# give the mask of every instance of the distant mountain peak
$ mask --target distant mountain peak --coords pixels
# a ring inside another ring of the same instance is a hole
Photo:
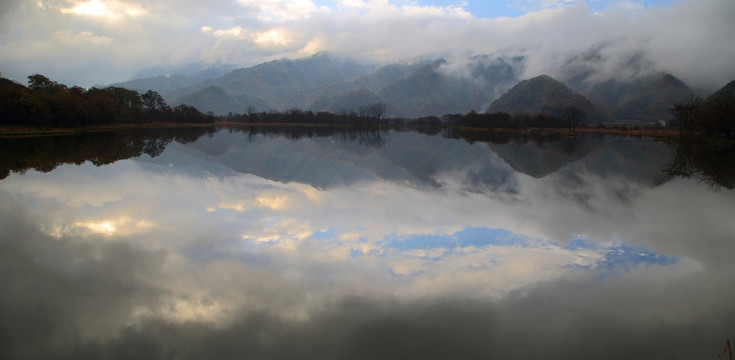
[[[563,116],[565,109],[570,106],[575,106],[589,116],[593,115],[593,107],[590,101],[581,95],[575,93],[561,82],[546,74],[544,74],[520,82],[509,90],[499,98],[493,102],[487,110],[488,113],[500,112],[513,113],[519,112],[540,113],[544,113],[559,116]]]
[[[161,76],[166,77],[177,76],[193,77],[191,78],[203,79],[205,76],[214,77],[220,76],[238,67],[232,64],[216,63],[188,63],[190,64],[178,65],[157,65],[144,69],[138,71],[130,80],[135,80]]]
[[[657,72],[626,81],[619,81],[611,80],[597,84],[591,87],[587,95],[595,104],[610,112],[617,120],[630,120],[654,122],[665,119],[668,115],[666,111],[674,103],[694,93],[684,82],[669,73]]]
[[[712,98],[722,96],[731,96],[735,95],[735,80],[732,80],[714,93],[709,96],[709,98]]]
[[[381,66],[322,51],[299,59],[278,59],[245,68],[239,68],[217,76],[211,76],[217,67],[208,68],[200,63],[186,69],[200,71],[200,80],[184,75],[165,75],[178,73],[174,68],[155,67],[148,70],[161,75],[114,85],[144,92],[150,89],[157,91],[171,104],[186,103],[217,114],[240,113],[248,105],[260,110],[299,108],[317,111],[343,109],[383,100],[393,117],[441,116],[485,109],[491,112],[539,112],[562,116],[564,107],[573,106],[584,110],[589,121],[629,120],[652,122],[667,118],[666,110],[675,102],[694,92],[673,74],[652,70],[643,57],[631,54],[618,74],[598,66],[606,43],[585,53],[573,58],[558,71],[540,75],[518,82],[520,75],[526,72],[528,58],[521,53],[478,54],[465,57],[437,58],[418,58]],[[722,91],[732,92],[735,84],[728,84]]]
[[[559,81],[547,74],[542,74],[535,77],[523,80],[510,89],[507,93],[516,92],[524,89],[534,93],[528,95],[540,95],[548,89],[564,94],[565,96],[574,94],[574,92],[563,83]]]

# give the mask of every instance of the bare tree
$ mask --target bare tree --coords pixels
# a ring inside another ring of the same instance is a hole
[[[680,135],[694,135],[695,131],[696,123],[697,118],[701,109],[702,97],[691,95],[680,102],[675,103],[672,108],[668,109],[669,113],[673,115],[678,123],[680,128]]]
[[[574,106],[570,106],[565,108],[564,112],[565,116],[569,123],[569,126],[572,132],[574,131],[576,126],[577,126],[582,122],[584,118],[584,114],[578,107]]]
[[[386,109],[386,105],[383,103],[374,103],[370,104],[364,105],[358,108],[358,112],[360,117],[369,119],[373,119],[378,121],[382,119]]]

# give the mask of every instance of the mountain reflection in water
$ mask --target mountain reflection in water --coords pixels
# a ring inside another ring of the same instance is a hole
[[[532,138],[506,134],[490,136],[396,132],[232,128],[187,130],[189,135],[132,131],[114,136],[99,133],[60,138],[2,139],[4,178],[0,183],[0,263],[3,291],[0,297],[0,358],[297,358],[301,359],[480,358],[702,358],[721,350],[726,338],[732,338],[735,237],[735,193],[731,189],[732,175],[697,150],[645,139],[586,135],[573,138]],[[713,178],[717,192],[699,183]]]

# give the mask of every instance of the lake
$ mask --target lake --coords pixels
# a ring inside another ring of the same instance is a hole
[[[0,182],[0,282],[0,358],[355,359],[597,359],[713,359],[722,354],[726,339],[735,340],[735,209],[731,145],[708,150],[699,145],[671,144],[650,139],[583,134],[577,137],[468,134],[457,136],[436,131],[351,131],[227,128],[198,130],[133,131],[1,140],[3,178]]]

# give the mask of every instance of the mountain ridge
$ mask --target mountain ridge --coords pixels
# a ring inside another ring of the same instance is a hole
[[[533,78],[521,81],[492,103],[487,109],[487,113],[505,112],[513,114],[524,112],[533,114],[540,113],[548,114],[565,118],[567,109],[574,107],[584,115],[590,121],[608,120],[608,115],[596,109],[590,100],[583,96],[574,92],[561,82],[548,75],[544,74]]]
[[[411,117],[434,116],[475,111],[502,111],[547,112],[560,117],[560,104],[542,104],[556,98],[567,106],[574,106],[584,111],[589,121],[619,121],[628,120],[655,122],[667,118],[666,109],[693,91],[678,78],[665,72],[643,73],[624,79],[608,79],[590,83],[590,69],[585,73],[584,88],[577,78],[576,94],[565,81],[546,76],[557,84],[540,87],[548,90],[535,93],[539,104],[526,98],[527,106],[523,108],[493,105],[507,94],[508,90],[522,83],[527,61],[523,56],[474,55],[462,61],[420,59],[416,61],[381,66],[360,63],[351,59],[339,58],[326,53],[320,53],[310,57],[293,60],[284,59],[271,61],[246,68],[235,69],[220,77],[205,79],[162,94],[169,103],[176,104],[186,103],[218,115],[243,112],[249,107],[259,112],[274,109],[282,111],[293,108],[315,111],[356,110],[360,105],[377,102],[386,103],[388,117]],[[132,80],[125,85],[147,82],[163,81],[161,77]],[[224,91],[219,99],[214,96],[213,86]],[[347,110],[347,105],[356,107]]]

